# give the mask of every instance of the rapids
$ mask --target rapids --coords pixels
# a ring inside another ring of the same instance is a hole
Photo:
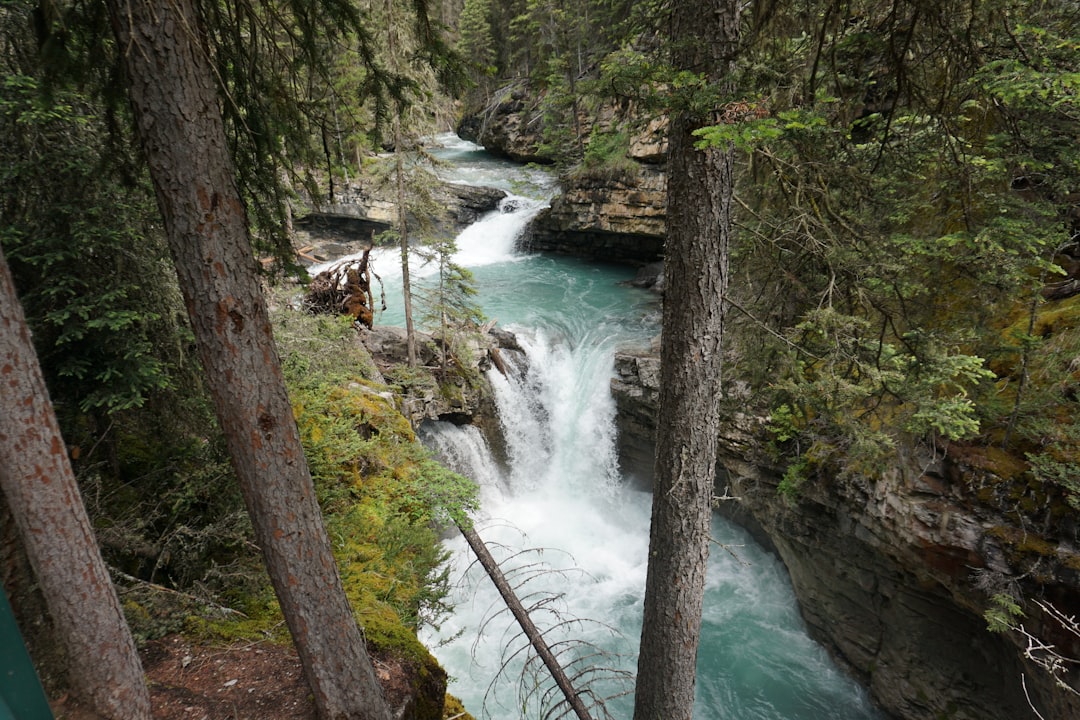
[[[515,239],[554,194],[555,181],[541,171],[499,161],[453,136],[440,136],[441,175],[448,181],[499,186],[514,194],[458,237],[455,261],[473,271],[483,312],[517,335],[528,356],[507,379],[493,371],[491,375],[507,445],[503,468],[477,429],[434,422],[422,429],[422,438],[453,467],[481,484],[482,514],[475,527],[509,570],[526,604],[537,604],[536,622],[551,627],[548,642],[579,660],[576,669],[596,668],[594,692],[612,698],[606,707],[613,718],[630,718],[632,684],[626,676],[635,672],[647,554],[650,496],[622,481],[615,449],[614,404],[609,391],[616,347],[647,342],[659,326],[658,306],[652,294],[619,284],[633,277],[633,268],[591,264],[573,259],[523,254],[515,249]],[[718,517],[713,522],[714,547],[710,559],[698,675],[696,717],[706,720],[866,720],[879,717],[861,688],[832,663],[825,650],[808,637],[783,565],[739,528]],[[453,559],[455,613],[438,628],[424,628],[421,637],[451,675],[450,689],[475,716],[540,718],[550,703],[548,678],[521,670],[526,656],[516,625],[460,536],[445,541]],[[388,298],[400,297],[400,271],[394,279],[395,254],[379,260]],[[402,324],[401,316],[392,309],[377,317],[377,323]],[[416,262],[418,283],[429,273]],[[584,656],[596,647],[603,655]]]

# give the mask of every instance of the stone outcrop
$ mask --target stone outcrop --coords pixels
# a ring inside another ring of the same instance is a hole
[[[539,99],[529,93],[525,83],[517,83],[498,90],[485,108],[476,113],[467,115],[459,124],[456,131],[460,137],[481,145],[491,154],[522,163],[549,163],[553,160],[541,152],[543,112],[539,109]]]
[[[562,180],[563,192],[531,224],[526,240],[527,245],[531,250],[554,252],[604,260],[645,263],[654,261],[662,256],[666,227],[666,176],[662,169],[642,164],[629,171],[615,174],[581,172]]]
[[[524,240],[527,249],[618,262],[647,263],[661,258],[665,238],[667,126],[666,118],[654,119],[635,129],[626,130],[625,113],[609,103],[590,116],[581,115],[580,124],[587,137],[595,130],[603,132],[625,129],[628,145],[623,162],[614,162],[610,168],[580,169],[560,178],[562,193],[531,224]],[[458,126],[459,136],[483,145],[488,152],[520,162],[550,162],[542,153],[543,113],[538,109],[540,101],[523,84],[515,84],[499,91],[486,108],[465,117]]]
[[[780,475],[761,451],[761,418],[735,414],[722,436],[717,492],[739,498],[721,504],[721,511],[755,532],[785,562],[810,632],[868,686],[877,703],[892,716],[906,720],[1011,720],[1033,716],[1020,681],[1023,673],[1034,705],[1046,720],[1080,718],[1080,698],[1055,688],[1047,675],[1023,659],[1016,635],[989,633],[984,615],[992,592],[1012,588],[1048,599],[1069,615],[1080,611],[1080,559],[1074,546],[1060,536],[1053,543],[1018,525],[1007,510],[1017,502],[981,452],[956,450],[947,457],[898,456],[894,469],[875,480],[857,477],[821,479],[806,483],[795,500],[784,499],[777,491]],[[659,386],[656,359],[640,354],[620,354],[613,388],[619,409],[624,464],[633,472],[649,473],[648,458]],[[1024,621],[1027,629],[1051,641],[1069,657],[1080,657],[1080,642],[1034,612]]]
[[[441,350],[435,337],[428,333],[417,332],[418,370],[413,376],[399,383],[400,411],[415,429],[428,420],[439,420],[462,424],[475,424],[487,433],[499,427],[493,399],[494,395],[485,375],[486,370],[501,365],[503,353],[522,352],[514,334],[494,327],[467,340],[468,347],[456,357],[472,359],[474,364],[462,370],[440,371]],[[393,326],[375,326],[372,330],[361,330],[361,340],[381,373],[389,373],[408,364],[406,329]]]
[[[654,471],[656,413],[659,406],[660,362],[656,350],[643,349],[635,351],[622,351],[615,356],[615,375],[610,385],[618,408],[616,419],[618,434],[617,443],[621,469],[624,475],[630,477],[634,483],[643,487],[652,487]]]

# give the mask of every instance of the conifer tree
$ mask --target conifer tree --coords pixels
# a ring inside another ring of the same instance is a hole
[[[692,720],[695,679],[709,545],[720,416],[721,378],[732,223],[734,149],[730,145],[697,150],[694,132],[717,117],[707,96],[677,99],[669,135],[666,265],[661,354],[661,386],[648,565],[634,710],[634,720]],[[692,0],[676,0],[672,6],[670,38],[673,70],[698,75],[707,86],[726,82],[736,55],[739,15],[736,0],[711,0],[705,6]]]
[[[284,382],[259,282],[244,204],[237,191],[235,173],[219,111],[217,92],[193,2],[180,0],[160,6],[149,0],[108,0],[118,47],[124,48],[130,96],[141,144],[149,165],[170,246],[214,402],[259,545],[321,717],[387,719],[390,713],[343,589],[325,529]]]
[[[68,674],[76,696],[107,720],[147,720],[150,716],[150,700],[136,648],[90,525],[36,356],[3,250],[0,248],[0,407],[0,488],[8,505],[68,657]]]

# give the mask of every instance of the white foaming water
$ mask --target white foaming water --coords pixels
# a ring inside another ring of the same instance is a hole
[[[603,267],[567,258],[521,256],[513,250],[516,237],[550,197],[552,176],[496,161],[471,144],[440,135],[438,154],[455,166],[438,171],[448,180],[516,189],[534,198],[503,212],[489,214],[459,236],[457,263],[475,269],[482,309],[516,332],[528,355],[527,370],[506,378],[490,372],[506,443],[507,466],[501,468],[478,429],[437,423],[424,427],[423,440],[481,485],[482,513],[475,525],[529,607],[556,651],[585,652],[576,640],[601,646],[608,655],[586,659],[576,670],[592,665],[629,673],[635,672],[648,548],[651,497],[623,485],[617,465],[613,403],[609,391],[615,345],[622,342],[644,343],[656,330],[657,317],[648,293],[618,284],[633,277],[632,270]],[[823,650],[807,636],[784,567],[739,528],[717,519],[711,533],[732,552],[714,547],[709,564],[698,673],[696,717],[705,720],[870,720],[877,717],[860,688],[836,669]],[[454,563],[456,611],[437,632],[426,627],[421,637],[452,676],[450,688],[478,718],[486,710],[494,717],[540,718],[557,697],[541,703],[532,681],[551,687],[544,675],[519,676],[526,652],[501,599],[460,538],[446,541]],[[400,260],[397,250],[386,249],[375,259],[389,298],[400,295]],[[595,692],[606,696],[632,688],[605,673]],[[613,717],[631,718],[632,698],[624,695],[607,705]],[[379,322],[401,324],[400,311],[382,313]]]
[[[498,202],[498,208],[484,215],[476,222],[464,229],[456,238],[457,249],[452,261],[465,267],[472,267],[519,260],[522,256],[515,251],[515,244],[531,220],[546,206],[546,202],[520,196],[510,195]],[[392,246],[373,248],[370,257],[379,269],[378,274],[386,281],[401,281],[400,248]],[[437,272],[437,265],[413,250],[410,254],[410,274],[419,277],[427,277]],[[339,263],[361,258],[363,253],[359,252],[309,266],[308,273],[313,276]]]
[[[528,356],[527,367],[516,361],[508,378],[491,372],[510,467],[501,469],[485,455],[486,443],[477,430],[438,423],[426,427],[422,437],[454,467],[480,482],[483,513],[476,527],[516,584],[529,577],[520,592],[526,605],[541,602],[533,619],[542,627],[558,626],[546,638],[556,649],[581,640],[602,647],[611,656],[590,659],[589,665],[605,669],[598,691],[602,694],[625,692],[630,686],[610,679],[612,672],[632,672],[636,633],[624,636],[612,629],[633,624],[645,575],[649,508],[647,495],[621,490],[614,450],[614,407],[607,387],[612,374],[612,342],[599,337],[572,347],[552,340],[543,332],[515,328]],[[485,707],[493,715],[523,712],[523,717],[541,717],[544,703],[523,701],[518,685],[527,651],[512,617],[506,613],[489,579],[475,565],[462,539],[448,542],[461,578],[455,590],[456,613],[437,633],[429,631],[424,638],[454,678],[451,688],[474,713]],[[568,656],[587,651],[578,646]],[[507,656],[522,651],[512,662]]]
[[[520,196],[510,195],[499,202],[498,209],[487,214],[461,232],[456,239],[457,251],[454,256],[454,262],[466,267],[472,267],[516,260],[522,257],[514,251],[516,242],[530,222],[548,203]]]
[[[473,477],[481,485],[482,517],[477,519],[477,529],[512,576],[511,583],[530,578],[519,589],[526,605],[554,596],[551,606],[542,603],[534,618],[541,626],[555,627],[547,639],[555,646],[585,640],[603,649],[608,655],[588,660],[600,667],[629,674],[635,671],[647,559],[650,496],[621,485],[614,448],[614,410],[608,389],[614,340],[592,333],[577,339],[553,339],[549,331],[515,328],[528,357],[527,372],[518,367],[508,378],[491,372],[508,458],[508,468],[499,468],[478,429],[439,423],[426,427],[422,437],[456,469]],[[708,570],[695,716],[711,720],[866,720],[876,717],[863,692],[834,666],[822,648],[806,636],[784,567],[740,529],[718,518],[713,524],[712,536],[725,546],[713,550]],[[530,654],[498,595],[460,538],[448,542],[459,579],[454,591],[455,615],[437,632],[427,629],[422,637],[453,677],[450,689],[474,713],[531,718],[541,717],[545,708],[532,701],[533,681],[550,684],[546,678],[520,674],[524,655]],[[606,712],[617,718],[631,717],[633,700],[625,696],[610,699]],[[607,674],[594,691],[607,697],[632,688]],[[566,624],[570,617],[588,621]]]
[[[509,453],[511,486],[516,490],[545,489],[567,491],[582,487],[582,480],[586,479],[595,492],[603,492],[617,485],[619,478],[615,454],[614,405],[609,389],[614,349],[611,340],[593,334],[575,347],[553,340],[540,330],[529,332],[517,329],[517,337],[528,358],[527,369],[520,380],[513,372],[508,378],[493,372],[491,376]]]
[[[462,139],[450,132],[429,138],[427,142],[429,152],[444,163],[435,169],[436,174],[444,181],[468,185],[494,187],[512,193],[549,200],[559,191],[555,174],[538,167],[516,165],[492,157],[479,145]]]

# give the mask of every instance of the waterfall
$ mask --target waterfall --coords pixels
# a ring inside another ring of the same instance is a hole
[[[538,625],[559,626],[548,639],[553,644],[585,640],[604,650],[605,656],[596,660],[606,671],[597,692],[607,696],[632,689],[616,675],[634,673],[647,557],[650,497],[621,483],[615,450],[614,410],[608,390],[614,345],[593,338],[576,343],[555,339],[546,330],[516,329],[528,357],[506,378],[490,373],[507,448],[508,468],[499,467],[479,430],[438,422],[425,427],[421,438],[456,469],[473,477],[481,486],[482,513],[476,527],[517,581],[528,578],[519,591],[541,603]],[[724,549],[714,549],[709,566],[699,666],[697,718],[742,720],[806,720],[867,719],[876,717],[863,691],[833,665],[824,650],[806,635],[784,567],[740,529],[716,518],[712,534]],[[450,688],[474,712],[540,717],[541,708],[525,705],[533,675],[522,681],[520,656],[494,687],[492,681],[523,644],[510,644],[518,631],[485,575],[476,567],[463,540],[448,541],[457,575],[455,615],[437,632],[428,630],[423,638],[454,678]],[[616,697],[607,704],[612,717],[629,718],[633,708],[629,697]]]
[[[530,190],[512,198],[459,235],[456,261],[474,271],[483,312],[517,335],[525,357],[512,358],[509,376],[489,373],[506,445],[506,467],[499,464],[479,429],[432,422],[420,435],[451,467],[472,477],[481,486],[481,513],[474,523],[541,627],[549,627],[548,642],[578,661],[577,670],[598,669],[596,693],[613,696],[633,689],[626,676],[635,671],[648,549],[650,496],[622,482],[615,446],[615,408],[609,391],[615,349],[622,343],[640,344],[655,334],[659,320],[654,296],[621,283],[633,277],[633,268],[606,266],[568,258],[518,254],[515,238],[551,196],[552,178],[490,158],[473,145],[443,137],[446,179]],[[807,636],[784,566],[737,527],[716,518],[711,532],[724,549],[714,549],[708,570],[695,717],[707,720],[868,720],[877,717],[862,690],[834,666],[823,649]],[[451,675],[450,689],[476,716],[540,718],[543,713],[547,680],[530,672],[518,631],[486,575],[476,567],[462,538],[446,540],[453,562],[455,612],[438,628],[424,628],[421,637]],[[607,706],[613,717],[630,718],[633,700],[626,695],[612,699]],[[390,278],[397,263],[388,258],[379,262],[389,296],[396,291]],[[379,322],[395,323],[395,316],[383,315]],[[586,657],[593,647],[603,655]]]
[[[477,518],[477,529],[509,571],[512,583],[529,579],[519,590],[529,603],[541,605],[533,618],[542,627],[564,624],[547,636],[549,644],[569,650],[568,658],[601,648],[606,656],[589,658],[602,676],[596,691],[606,696],[628,691],[636,634],[623,634],[613,628],[633,624],[644,579],[649,508],[647,496],[622,489],[615,450],[614,407],[608,388],[612,372],[613,343],[596,338],[572,345],[544,330],[515,328],[528,359],[509,354],[511,369],[507,377],[491,372],[509,467],[499,468],[477,428],[434,423],[424,427],[421,438],[457,470],[474,478],[481,486],[482,517]],[[475,566],[462,573],[455,596],[456,614],[440,631],[424,637],[456,679],[451,691],[457,693],[475,713],[485,706],[494,715],[521,709],[520,685],[526,651],[504,671],[499,685],[489,692],[489,683],[521,644],[505,646],[518,632],[512,617],[504,614],[488,578]],[[448,542],[459,571],[468,568],[472,559],[463,540]],[[538,703],[524,717],[539,717],[543,711]]]

